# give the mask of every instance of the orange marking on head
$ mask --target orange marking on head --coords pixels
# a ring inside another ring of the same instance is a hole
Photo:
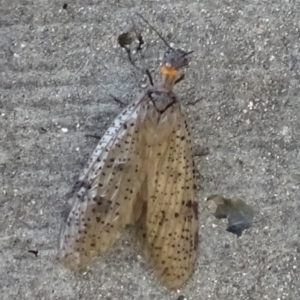
[[[161,73],[164,75],[171,77],[177,77],[179,72],[178,71],[178,70],[173,67],[169,67],[164,65],[161,68]]]

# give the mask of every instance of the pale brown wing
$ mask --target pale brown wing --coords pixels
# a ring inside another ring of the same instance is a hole
[[[169,134],[160,138],[152,145],[148,160],[149,164],[147,170],[147,182],[142,187],[139,196],[144,202],[142,215],[139,223],[142,228],[141,240],[142,239],[146,254],[163,284],[172,289],[178,288],[184,284],[194,270],[198,244],[198,204],[194,199],[194,166],[192,154],[190,133],[189,132],[185,115],[182,106],[177,103],[166,111],[157,127],[157,135],[161,132],[160,127],[164,124],[168,124],[168,119],[171,119],[169,131]]]
[[[137,101],[133,103],[118,116],[106,132],[94,151],[88,164],[80,178],[77,191],[73,197],[71,210],[66,221],[62,227],[59,244],[59,258],[63,264],[71,269],[76,269],[87,264],[91,258],[104,252],[110,248],[119,237],[122,230],[125,226],[133,221],[132,216],[135,197],[145,177],[145,159],[139,134],[141,123],[140,117],[143,113],[148,96],[144,93]]]

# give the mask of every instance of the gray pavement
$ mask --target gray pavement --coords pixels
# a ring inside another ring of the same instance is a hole
[[[1,299],[141,299],[176,300],[181,294],[188,299],[213,300],[300,299],[300,269],[299,260],[300,206],[299,202],[300,158],[299,72],[300,54],[300,1],[285,0],[233,0],[213,1],[209,0],[123,1],[92,1],[0,0],[0,248],[0,287]],[[126,54],[117,44],[118,35],[129,29],[134,21],[141,31],[146,43],[142,53],[134,57],[140,65],[147,66],[153,73],[158,71],[159,58],[166,48],[157,36],[136,17],[135,12],[140,12],[172,43],[187,50],[194,50],[190,66],[186,71],[186,80],[177,87],[178,94],[188,109],[195,144],[200,147],[207,147],[210,154],[196,159],[197,168],[201,174],[201,190],[198,195],[200,211],[200,254],[196,271],[186,286],[179,291],[170,292],[160,285],[137,251],[132,236],[128,232],[111,253],[96,260],[84,274],[73,275],[58,264],[55,257],[58,233],[67,196],[98,141],[85,134],[102,134],[121,108],[108,94],[130,102],[148,80],[128,63]],[[253,228],[245,232],[240,239],[226,231],[226,222],[215,219],[204,197],[218,192],[227,197],[243,199],[257,210]],[[38,257],[27,251],[39,250]]]

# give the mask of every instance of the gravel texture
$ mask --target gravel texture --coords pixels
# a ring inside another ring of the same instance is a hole
[[[293,0],[207,0],[125,1],[77,0],[66,2],[54,0],[0,0],[0,269],[1,299],[122,299],[155,300],[180,299],[223,300],[300,299],[299,251],[300,216],[299,193],[300,168],[299,145],[300,137],[299,82],[300,44],[299,40],[300,2]],[[200,211],[200,255],[196,272],[182,290],[170,292],[160,285],[137,251],[131,235],[127,233],[111,253],[95,261],[85,273],[75,276],[60,266],[56,260],[57,239],[67,196],[98,140],[85,135],[92,134],[101,135],[122,107],[109,96],[111,94],[129,103],[147,82],[147,78],[129,63],[125,52],[117,44],[117,36],[130,29],[134,22],[145,40],[143,51],[133,55],[138,65],[147,66],[154,75],[158,69],[159,59],[165,49],[163,42],[134,13],[139,12],[153,24],[167,40],[187,50],[194,50],[190,66],[186,71],[186,79],[177,88],[178,94],[188,109],[195,143],[199,148],[208,148],[208,154],[197,158],[197,168],[201,174],[201,191],[198,195]],[[227,197],[243,199],[257,210],[253,227],[239,238],[225,231],[227,222],[216,220],[204,198],[215,193],[220,193]],[[27,250],[38,250],[37,257]]]

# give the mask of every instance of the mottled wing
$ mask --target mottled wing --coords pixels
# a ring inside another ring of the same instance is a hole
[[[71,269],[76,269],[88,263],[91,258],[104,252],[110,248],[119,237],[122,229],[128,224],[133,222],[132,216],[135,197],[145,177],[144,153],[139,134],[141,124],[139,115],[143,115],[144,104],[147,98],[145,93],[139,99],[123,111],[115,120],[106,132],[93,153],[79,181],[77,190],[72,201],[72,207],[67,219],[61,230],[59,245],[59,258],[63,264]]]
[[[182,106],[177,102],[165,112],[161,119],[161,123],[168,124],[168,118],[175,121],[170,122],[171,126],[169,135],[159,139],[160,127],[159,123],[157,127],[158,139],[153,146],[149,154],[149,164],[147,175],[147,184],[144,184],[140,192],[139,197],[143,199],[143,211],[140,221],[142,228],[142,238],[147,258],[149,259],[163,284],[170,288],[178,288],[184,284],[191,274],[195,266],[195,262],[198,243],[198,206],[194,199],[194,166],[191,145],[191,140],[185,115]]]

